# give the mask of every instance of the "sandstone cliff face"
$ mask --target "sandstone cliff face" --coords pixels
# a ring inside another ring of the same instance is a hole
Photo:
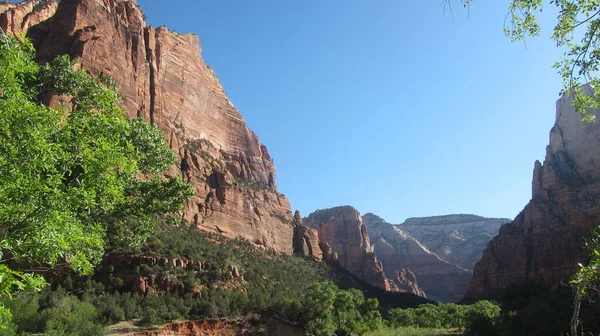
[[[336,254],[341,266],[361,279],[373,285],[383,288],[388,291],[396,289],[389,279],[385,277],[382,265],[373,252],[371,246],[366,226],[363,223],[359,212],[355,209],[349,206],[343,206],[329,209],[316,211],[303,220],[306,226],[314,228],[318,231],[318,237],[325,249],[325,259],[333,258]]]
[[[432,252],[436,254],[442,259],[466,269],[471,270],[475,267],[488,243],[498,232],[502,225],[511,221],[507,218],[489,218],[473,215],[459,215],[450,215],[430,217],[414,218],[407,219],[404,223],[399,226],[402,230],[418,240]]]
[[[8,3],[0,3],[0,27],[5,33],[17,36],[24,32],[26,32],[32,27],[37,25],[51,17],[55,12],[58,6],[57,2],[45,2],[41,3],[37,0],[27,0],[18,4]]]
[[[431,300],[450,302],[459,301],[466,291],[471,274],[468,270],[461,268],[442,259],[410,235],[405,232],[397,225],[392,225],[374,214],[367,214],[363,216],[363,220],[367,227],[371,239],[374,243],[373,249],[378,258],[383,264],[387,277],[396,277],[396,272],[403,269],[408,269],[413,273],[419,286]]]
[[[193,183],[195,195],[186,206],[182,219],[203,230],[222,233],[226,236],[246,238],[258,245],[288,253],[292,252],[292,233],[290,204],[286,197],[278,192],[275,183],[275,167],[266,148],[247,126],[244,120],[229,100],[213,71],[202,61],[199,37],[189,34],[177,34],[163,27],[155,29],[146,25],[141,9],[134,0],[63,0],[59,4],[28,1],[22,4],[0,4],[0,27],[11,33],[27,32],[37,49],[39,62],[46,62],[61,54],[68,54],[77,59],[77,63],[93,75],[111,75],[118,83],[127,117],[142,117],[154,124],[166,134],[170,147],[176,152],[178,163],[169,174],[178,174]]]
[[[558,289],[562,283],[567,283],[573,274],[577,271],[579,262],[585,262],[586,257],[582,248],[584,238],[600,221],[600,123],[582,123],[581,117],[571,106],[572,98],[564,97],[557,102],[556,122],[550,133],[550,143],[546,150],[546,155],[543,165],[538,161],[535,162],[532,187],[532,199],[520,214],[512,222],[501,227],[499,234],[490,242],[476,266],[465,299],[495,298],[508,284],[522,282],[528,279],[541,278],[554,289]],[[591,111],[597,116],[599,111]]]

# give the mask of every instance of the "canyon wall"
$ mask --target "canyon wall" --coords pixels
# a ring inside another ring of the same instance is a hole
[[[227,97],[216,75],[202,59],[200,40],[196,35],[174,33],[164,27],[154,28],[146,25],[142,11],[134,0],[63,0],[58,4],[51,2],[26,1],[20,4],[0,3],[0,28],[12,34],[26,33],[38,50],[37,59],[43,63],[63,54],[68,54],[83,68],[93,75],[110,75],[117,81],[122,98],[122,106],[130,118],[141,117],[155,125],[166,135],[169,144],[176,154],[177,163],[168,174],[172,176],[176,174],[193,183],[195,194],[185,208],[182,219],[202,230],[217,232],[229,237],[245,238],[260,246],[292,254],[293,225],[289,200],[277,191],[275,180],[275,167],[267,149],[247,126],[243,118]]]
[[[453,302],[460,300],[466,291],[468,282],[471,277],[471,272],[446,261],[431,251],[418,240],[403,231],[399,225],[392,225],[376,215],[368,213],[362,217],[364,222],[367,227],[370,238],[373,243],[373,249],[378,259],[382,262],[387,277],[395,278],[397,271],[409,270],[416,280],[419,286],[425,293],[428,298],[436,301]]]
[[[556,123],[550,132],[550,143],[547,147],[544,163],[536,161],[534,166],[532,188],[532,199],[514,221],[501,227],[498,235],[489,243],[475,269],[465,300],[496,298],[506,286],[512,283],[520,283],[530,279],[538,278],[543,280],[555,290],[565,286],[578,268],[578,263],[584,263],[587,258],[583,248],[584,237],[589,234],[591,229],[600,223],[600,123],[581,122],[581,115],[575,112],[572,106],[572,98],[564,97],[557,101]],[[598,110],[589,112],[598,115]]]
[[[337,262],[347,270],[366,282],[389,291],[399,291],[408,292],[419,295],[424,294],[415,282],[413,283],[406,273],[398,274],[392,272],[389,278],[385,276],[383,266],[373,251],[367,228],[364,224],[359,212],[351,206],[343,206],[322,210],[317,210],[304,219],[304,224],[317,230],[319,239],[324,250],[324,259],[330,259],[325,255],[336,255]]]

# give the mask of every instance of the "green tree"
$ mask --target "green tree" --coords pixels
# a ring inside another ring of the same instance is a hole
[[[309,287],[302,303],[304,311],[302,315],[304,319],[302,322],[309,333],[313,335],[322,336],[364,335],[366,332],[378,329],[383,325],[381,315],[377,309],[379,304],[376,299],[369,299],[365,300],[363,293],[357,289],[341,290],[330,281],[316,283]]]
[[[413,309],[408,309],[394,308],[389,311],[387,320],[389,325],[394,328],[403,327],[407,327],[416,325],[416,315]]]
[[[586,113],[592,108],[600,108],[600,79],[598,72],[600,65],[600,2],[596,0],[550,0],[549,4],[557,7],[558,13],[556,24],[553,28],[552,39],[556,42],[557,46],[566,48],[564,55],[554,66],[558,71],[564,83],[560,94],[570,94],[573,98],[573,105],[586,121],[595,121],[595,115]],[[590,260],[587,265],[580,264],[581,269],[572,280],[576,291],[573,316],[571,322],[571,335],[577,335],[578,316],[581,305],[581,300],[585,299],[591,291],[598,291],[598,283],[600,279],[600,243],[600,229],[595,229],[590,239],[592,247]],[[513,41],[523,40],[526,36],[538,36],[542,30],[536,17],[544,11],[544,0],[511,0],[508,7],[510,20],[510,25],[504,28],[505,34]],[[473,0],[460,0],[464,6],[469,6]],[[449,0],[445,0],[446,4],[450,4]]]
[[[31,270],[41,270],[60,265],[71,268],[80,274],[89,274],[102,257],[105,247],[131,249],[139,248],[159,223],[178,211],[191,194],[191,187],[179,178],[163,179],[161,173],[171,168],[175,155],[168,149],[164,136],[152,126],[139,119],[127,120],[123,111],[118,105],[120,98],[111,79],[91,77],[84,70],[75,70],[68,57],[60,57],[45,66],[40,66],[34,62],[34,50],[30,42],[3,35],[0,39],[0,195],[0,295],[9,296],[14,290],[39,289],[45,284],[42,278],[29,272],[23,272],[10,268],[15,263],[29,265]],[[44,104],[52,95],[60,95],[71,100],[69,108],[51,108]],[[5,320],[9,317],[7,309],[0,305],[0,312]]]
[[[513,284],[507,287],[501,298],[501,310],[502,327],[507,335],[556,335],[567,332],[569,328],[569,321],[570,309],[567,302],[555,293],[552,290],[543,280],[530,280],[522,284]]]
[[[582,301],[593,301],[600,293],[600,226],[597,226],[590,237],[586,240],[586,247],[588,250],[590,259],[586,266],[580,264],[580,269],[575,275],[571,283],[574,287],[575,291],[574,305],[574,309],[571,321],[571,335],[578,335],[578,332],[580,325],[579,315]]]

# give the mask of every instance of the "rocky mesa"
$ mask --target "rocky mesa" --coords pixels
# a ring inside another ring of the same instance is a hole
[[[511,222],[501,227],[498,235],[489,243],[475,269],[465,298],[469,300],[475,299],[494,298],[508,285],[536,278],[542,279],[555,290],[564,286],[578,269],[578,263],[586,261],[586,254],[583,249],[584,239],[600,221],[600,123],[581,122],[581,115],[575,112],[572,106],[572,97],[563,97],[557,101],[556,123],[550,132],[550,143],[547,147],[544,163],[535,162],[532,186],[532,198],[522,212]],[[598,116],[598,110],[588,112]]]
[[[68,54],[83,68],[93,75],[110,75],[116,80],[123,98],[122,105],[129,117],[141,117],[156,125],[167,137],[170,147],[175,151],[178,163],[169,174],[178,174],[192,183],[195,194],[186,206],[182,219],[202,230],[217,232],[229,237],[245,238],[260,246],[292,254],[293,227],[289,200],[277,191],[275,180],[275,167],[266,148],[249,128],[240,114],[229,100],[215,74],[202,58],[200,38],[191,34],[178,34],[163,27],[155,28],[146,25],[142,11],[134,0],[64,0],[59,2],[30,0],[19,4],[7,3],[0,4],[0,28],[12,34],[26,33],[38,50],[37,58],[41,62],[47,62],[59,55]],[[62,100],[55,96],[51,104],[59,104]]]
[[[475,215],[463,214],[454,214],[441,216],[410,218],[403,223],[398,226],[403,231],[415,238],[430,250],[441,258],[449,262],[465,269],[472,270],[481,257],[484,250],[491,239],[497,235],[501,226],[511,221],[509,218],[487,218]]]
[[[373,249],[378,259],[382,262],[387,277],[395,278],[397,272],[403,273],[408,269],[428,298],[436,301],[453,302],[460,300],[466,291],[468,282],[471,277],[471,272],[446,261],[431,251],[418,240],[402,230],[400,225],[392,225],[376,215],[369,213],[362,217],[364,222],[367,227],[370,238],[373,243]]]

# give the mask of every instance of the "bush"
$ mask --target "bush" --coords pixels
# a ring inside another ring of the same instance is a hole
[[[308,290],[302,302],[302,309],[303,323],[307,331],[312,334],[319,336],[340,335],[364,335],[366,332],[378,329],[383,325],[380,313],[377,311],[378,303],[376,299],[369,299],[365,300],[363,293],[355,289],[345,290],[340,290],[330,280],[312,285]]]
[[[65,296],[58,301],[56,306],[45,310],[41,317],[46,321],[45,332],[50,335],[57,336],[79,335],[80,336],[90,336],[105,335],[104,327],[98,321],[98,313],[93,305],[87,302],[82,302],[73,296]]]
[[[513,285],[507,288],[502,297],[501,303],[502,313],[502,324],[506,334],[518,336],[519,335],[558,335],[569,331],[569,323],[571,316],[571,301],[567,297],[562,298],[556,293],[552,291],[543,281],[537,280],[533,280],[522,284]]]
[[[482,317],[490,321],[495,321],[500,313],[500,308],[495,304],[489,301],[480,301],[472,305],[460,305],[452,303],[425,304],[413,309],[391,309],[388,313],[388,325],[395,328],[402,327],[406,327],[457,329],[463,330],[472,324],[474,319],[479,321]]]
[[[501,330],[498,324],[498,319],[491,318],[482,313],[473,312],[469,317],[468,324],[466,330],[465,335],[472,336],[498,336],[502,335]]]

